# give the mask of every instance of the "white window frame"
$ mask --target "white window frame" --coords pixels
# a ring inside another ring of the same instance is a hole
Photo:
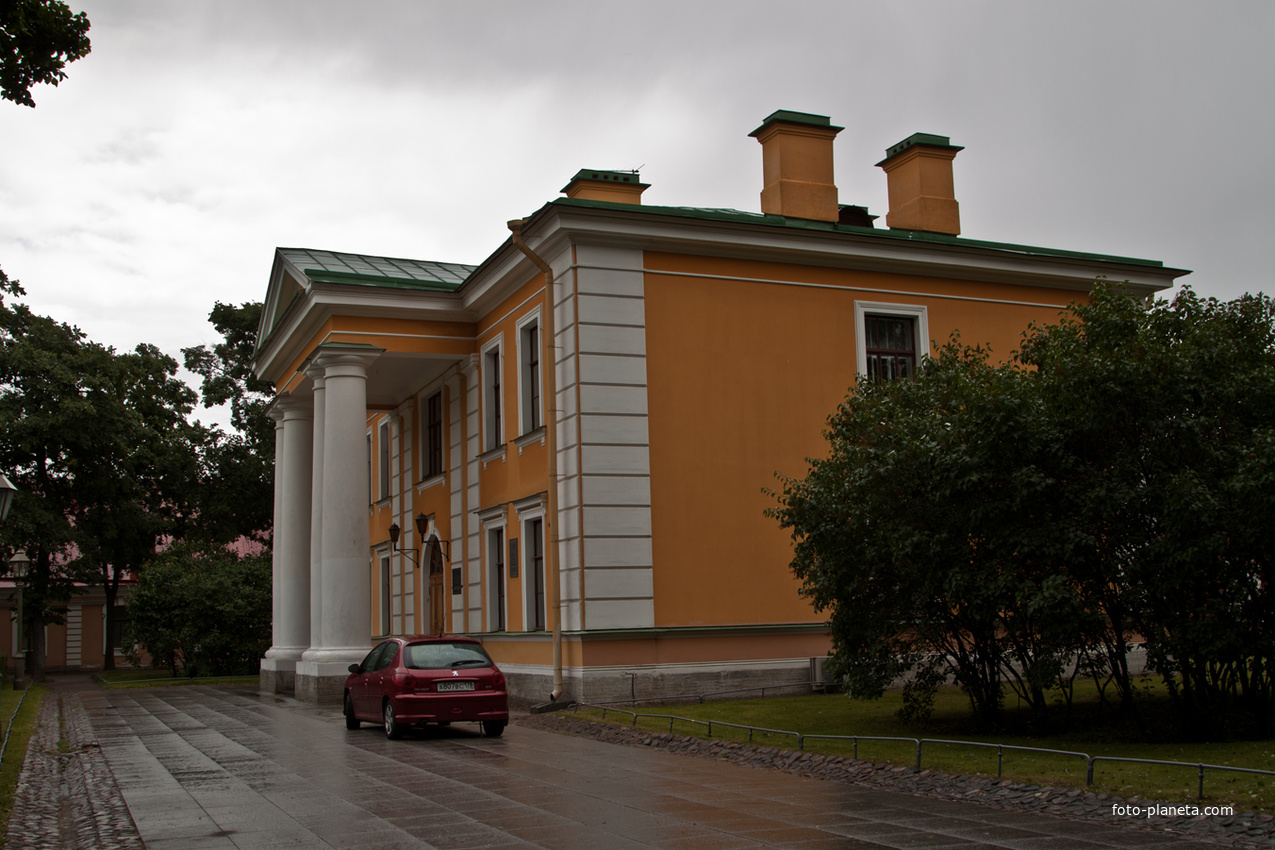
[[[918,369],[928,357],[931,346],[928,323],[928,307],[924,305],[861,301],[855,300],[855,348],[856,352],[855,371],[857,379],[863,380],[867,378],[866,317],[871,315],[893,316],[913,319],[914,325]]]
[[[392,578],[391,555],[388,549],[377,549],[377,581],[380,592],[380,596],[377,614],[377,620],[378,626],[381,630],[379,634],[385,636],[392,633]]]
[[[525,436],[543,427],[545,421],[544,406],[544,348],[542,310],[538,308],[521,319],[516,326],[516,340],[518,367],[518,392],[519,434]],[[537,399],[533,410],[532,389],[529,379],[532,353],[536,354],[537,370]],[[526,343],[527,331],[532,328],[536,330],[536,344],[533,351]]]
[[[504,520],[486,526],[487,584],[488,619],[487,624],[487,631],[509,631],[509,589],[507,556],[508,540]],[[504,589],[503,609],[498,589],[501,585]],[[498,626],[503,622],[503,628]]]
[[[481,348],[480,363],[482,394],[481,408],[482,412],[483,453],[496,451],[505,445],[504,430],[507,418],[504,414],[503,335],[498,335],[495,339]]]
[[[533,550],[530,529],[533,522],[540,520],[542,556],[541,568],[544,572],[544,605],[542,615],[545,629],[549,628],[548,606],[551,595],[548,584],[550,578],[547,573],[548,551],[548,538],[545,519],[546,509],[543,497],[538,496],[515,503],[520,529],[520,569],[523,618],[523,631],[535,631],[535,565],[532,555]]]
[[[389,417],[383,417],[377,423],[376,435],[377,443],[377,486],[376,493],[378,502],[388,499],[391,494],[391,484],[393,467],[392,438],[392,427]]]

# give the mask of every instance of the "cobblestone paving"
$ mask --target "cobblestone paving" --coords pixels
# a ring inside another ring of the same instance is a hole
[[[36,730],[29,742],[14,801],[5,845],[14,850],[45,850],[49,848],[98,848],[114,850],[140,850],[144,847],[76,693],[48,693],[39,708]]]
[[[43,703],[20,782],[8,836],[10,848],[70,848],[276,850],[283,847],[359,850],[505,848],[670,848],[738,850],[779,846],[810,848],[959,848],[963,850],[1126,847],[1141,850],[1275,846],[1275,825],[1269,817],[1223,819],[1138,829],[1109,817],[1109,803],[1078,793],[886,768],[848,760],[607,727],[559,715],[522,717],[503,739],[485,739],[472,730],[432,728],[391,743],[373,729],[346,731],[340,713],[249,690],[200,687],[110,692],[57,685]]]
[[[518,721],[522,725],[589,737],[611,743],[651,747],[690,756],[741,763],[755,768],[787,770],[801,775],[899,791],[948,800],[957,800],[1015,810],[1113,824],[1112,805],[1123,804],[1145,809],[1153,802],[1061,788],[1044,787],[982,777],[955,776],[928,770],[917,773],[910,768],[870,763],[841,757],[703,739],[679,735],[635,730],[612,724],[603,724],[562,714],[532,716]],[[1275,816],[1242,811],[1232,816],[1130,818],[1120,823],[1121,827],[1162,834],[1174,834],[1225,846],[1260,848],[1275,848]]]

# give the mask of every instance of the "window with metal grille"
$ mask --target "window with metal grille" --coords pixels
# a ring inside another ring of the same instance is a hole
[[[894,380],[913,377],[916,365],[915,324],[911,317],[880,315],[867,315],[864,319],[866,374],[872,380]]]

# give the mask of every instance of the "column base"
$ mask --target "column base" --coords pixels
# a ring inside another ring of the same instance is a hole
[[[293,694],[295,687],[295,674],[297,661],[266,657],[262,659],[259,674],[259,686],[261,691],[267,693],[278,693]]]
[[[349,664],[361,661],[363,656],[357,658],[341,661],[301,661],[296,663],[294,694],[297,699],[305,702],[322,705],[341,705],[343,697],[345,680],[349,675]]]

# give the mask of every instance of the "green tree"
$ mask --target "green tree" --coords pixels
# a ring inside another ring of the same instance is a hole
[[[770,511],[793,534],[796,546],[792,566],[817,610],[830,612],[835,658],[851,695],[872,698],[911,670],[915,677],[906,697],[925,706],[937,682],[951,674],[969,696],[973,710],[986,723],[996,722],[1006,679],[1043,718],[1046,707],[1045,693],[1079,643],[1076,593],[1051,570],[1067,543],[1053,533],[1056,521],[1045,498],[1052,442],[1049,426],[1022,370],[988,364],[986,350],[952,341],[922,366],[914,380],[859,384],[828,422],[829,457],[812,461],[805,479],[784,479],[779,508]]]
[[[60,610],[70,595],[76,576],[68,565],[74,550],[75,530],[71,520],[77,500],[75,472],[79,461],[96,451],[97,405],[103,391],[99,377],[108,369],[109,351],[86,340],[78,329],[32,313],[24,304],[6,302],[3,297],[24,295],[20,285],[0,272],[0,465],[20,489],[2,532],[7,552],[24,550],[32,562],[26,580],[24,633],[33,651],[28,657],[29,673],[39,681],[44,675],[44,624],[61,622]]]
[[[236,306],[216,302],[208,318],[223,339],[214,346],[200,346],[183,349],[185,367],[202,377],[201,391],[204,408],[229,405],[234,432],[228,435],[218,429],[208,434],[202,453],[205,485],[201,490],[197,533],[205,540],[227,543],[244,536],[267,544],[270,540],[273,518],[274,424],[266,412],[273,395],[271,385],[257,378],[251,368],[262,304],[248,303]]]
[[[31,87],[40,83],[56,85],[65,78],[64,66],[87,55],[91,48],[88,32],[90,24],[84,12],[73,14],[61,0],[5,0],[0,6],[0,97],[30,107],[36,106],[30,94]]]
[[[140,663],[144,652],[155,666],[169,667],[175,676],[247,675],[253,673],[271,642],[271,566],[268,554],[240,557],[223,547],[198,548],[180,544],[157,555],[140,572],[131,600],[124,639],[131,645],[134,663]]]
[[[1163,676],[1178,707],[1182,728],[1194,734],[1222,735],[1236,710],[1267,725],[1275,704],[1275,593],[1270,525],[1272,440],[1275,429],[1275,307],[1267,296],[1248,295],[1230,302],[1201,298],[1187,288],[1170,302],[1149,304],[1127,297],[1119,287],[1100,286],[1089,305],[1077,305],[1065,322],[1033,331],[1023,345],[1022,362],[1037,369],[1041,391],[1060,430],[1071,466],[1060,494],[1076,524],[1090,535],[1088,556],[1068,563],[1069,573],[1107,615],[1112,663],[1123,663],[1124,631],[1144,638],[1150,665]]]
[[[1275,504],[1275,309],[1265,296],[1248,296],[1225,304],[1184,291],[1172,302],[1147,303],[1100,282],[1088,304],[1074,305],[1059,323],[1029,328],[1020,353],[999,366],[988,363],[988,352],[952,341],[919,369],[915,380],[856,386],[828,423],[829,456],[811,461],[805,478],[785,480],[771,515],[794,535],[793,569],[817,610],[829,612],[835,659],[853,696],[873,697],[911,670],[917,677],[906,696],[922,707],[935,682],[950,674],[965,690],[978,717],[994,723],[1006,686],[1014,690],[1043,725],[1052,691],[1068,694],[1073,677],[1084,672],[1114,681],[1125,709],[1135,708],[1126,652],[1134,638],[1145,639],[1150,665],[1166,679],[1186,731],[1220,735],[1234,710],[1268,722],[1275,704],[1275,590],[1269,517]]]
[[[195,480],[195,445],[199,434],[186,422],[195,394],[175,378],[176,362],[147,345],[125,355],[88,340],[79,329],[32,313],[25,305],[0,299],[0,468],[7,469],[21,491],[2,533],[8,548],[25,550],[33,563],[27,582],[27,629],[33,647],[32,676],[43,678],[45,622],[61,622],[60,612],[78,582],[101,582],[107,598],[108,634],[113,623],[114,603],[121,578],[148,557],[164,538],[179,533]],[[0,272],[0,295],[21,296],[23,289]],[[112,648],[107,646],[104,664],[113,664]]]
[[[105,593],[107,635],[116,635],[116,602],[121,579],[137,570],[164,540],[183,536],[192,503],[199,492],[197,448],[203,441],[203,430],[188,420],[196,394],[176,376],[177,362],[149,345],[139,345],[135,351],[114,356],[104,377],[110,389],[96,409],[102,440],[98,454],[79,462],[76,474],[77,499],[73,516],[78,555],[72,566],[83,579],[97,583]],[[114,668],[113,646],[105,646],[104,667]]]

